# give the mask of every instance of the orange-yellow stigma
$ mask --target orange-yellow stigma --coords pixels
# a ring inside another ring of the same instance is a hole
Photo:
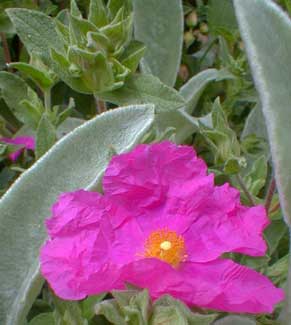
[[[172,266],[176,267],[182,262],[186,259],[187,255],[186,254],[185,244],[184,240],[182,236],[177,234],[175,231],[171,231],[166,229],[161,229],[152,232],[147,239],[145,243],[145,249],[144,256],[150,258],[157,258],[172,265]]]

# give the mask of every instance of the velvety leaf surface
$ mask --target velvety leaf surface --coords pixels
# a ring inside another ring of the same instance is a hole
[[[119,105],[141,104],[150,103],[155,104],[156,108],[159,109],[169,110],[183,107],[185,104],[183,97],[174,89],[167,86],[163,83],[157,78],[151,75],[134,75],[128,79],[123,87],[118,89],[115,91],[101,94],[101,97],[106,100]]]
[[[290,167],[291,153],[289,149],[290,143],[291,108],[290,104],[291,100],[291,93],[289,87],[291,71],[290,63],[291,43],[291,21],[283,11],[270,0],[247,0],[243,1],[235,0],[235,6],[240,28],[246,47],[247,52],[255,81],[261,100],[263,113],[266,120],[267,128],[275,171],[277,184],[286,220],[290,225],[291,221],[291,171]],[[276,36],[280,34],[280,38]],[[260,19],[257,18],[259,14]]]
[[[26,9],[14,8],[16,9],[8,9],[7,11],[8,15],[12,22],[16,30],[22,41],[30,53],[34,52],[39,54],[42,59],[47,63],[51,61],[49,54],[49,49],[53,48],[58,51],[62,53],[63,51],[62,42],[57,33],[55,27],[53,20],[48,16],[40,12],[32,10]]]
[[[181,57],[183,38],[183,12],[181,0],[158,0],[133,0],[134,16],[134,21],[135,35],[136,39],[144,43],[147,49],[145,56],[141,64],[143,71],[147,73],[151,72],[155,76],[159,77],[161,81],[170,86],[174,86],[179,66]]]
[[[118,153],[131,149],[145,134],[153,122],[154,114],[153,105],[141,105],[117,109],[103,114],[84,124],[59,141],[56,145],[17,180],[0,201],[0,278],[0,324],[12,325],[23,324],[24,317],[39,292],[42,282],[39,272],[38,258],[39,248],[46,236],[43,224],[44,219],[50,214],[50,207],[58,195],[62,192],[95,185],[107,164],[112,148]]]

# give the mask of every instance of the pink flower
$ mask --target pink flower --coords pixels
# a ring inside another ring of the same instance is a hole
[[[284,297],[283,291],[275,286],[264,276],[249,268],[222,257],[225,252],[233,252],[257,256],[264,255],[267,248],[262,236],[263,231],[269,222],[263,206],[247,207],[240,205],[239,192],[227,184],[215,187],[213,174],[207,175],[207,167],[203,161],[197,157],[192,148],[187,146],[177,146],[169,142],[163,142],[158,144],[137,146],[132,152],[113,157],[105,173],[103,181],[104,195],[82,191],[63,194],[53,208],[53,217],[46,222],[51,239],[43,246],[41,253],[41,271],[56,293],[64,299],[78,299],[105,291],[123,288],[125,281],[148,289],[154,299],[163,294],[170,294],[190,305],[231,312],[261,313],[272,312],[276,303],[280,302]]]
[[[11,138],[0,138],[0,142],[3,142],[9,144],[17,145],[20,148],[9,154],[9,157],[11,161],[15,162],[19,157],[23,151],[23,150],[27,149],[31,150],[35,150],[35,142],[34,137],[30,136],[17,136],[19,137]]]

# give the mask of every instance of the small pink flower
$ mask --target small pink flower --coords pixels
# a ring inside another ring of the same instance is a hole
[[[283,291],[277,288],[264,276],[249,268],[222,257],[224,253],[232,252],[258,256],[264,255],[267,248],[262,236],[263,231],[269,222],[263,206],[247,207],[241,205],[238,191],[227,184],[215,187],[213,174],[207,175],[207,167],[203,161],[197,157],[193,149],[187,146],[177,146],[169,142],[163,142],[158,144],[137,146],[132,152],[113,157],[105,173],[103,181],[104,195],[82,191],[63,194],[53,208],[53,217],[46,222],[51,239],[43,246],[41,253],[41,268],[44,276],[58,295],[65,299],[80,299],[86,296],[122,288],[126,282],[148,289],[154,299],[163,294],[170,294],[190,305],[231,312],[261,313],[272,312],[275,305],[285,297]]]
[[[11,138],[0,138],[0,142],[4,142],[4,143],[16,145],[16,146],[20,148],[9,154],[9,156],[10,160],[14,162],[17,160],[23,151],[23,150],[27,149],[31,150],[35,150],[35,142],[34,137],[30,136],[17,136],[19,137]]]

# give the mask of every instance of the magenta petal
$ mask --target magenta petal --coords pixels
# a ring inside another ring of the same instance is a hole
[[[0,138],[0,141],[8,144],[12,144],[17,145],[22,147],[19,149],[9,154],[9,157],[12,161],[16,161],[21,154],[24,149],[35,150],[35,141],[34,137],[30,136],[17,136],[19,137],[11,138]]]
[[[118,202],[125,206],[130,210],[137,211],[139,208],[152,207],[159,205],[166,199],[168,187],[181,184],[190,179],[195,180],[195,178],[206,174],[206,165],[201,159],[197,158],[195,151],[190,146],[178,146],[169,142],[163,142],[151,145],[138,145],[134,150],[129,153],[118,155],[113,157],[106,170],[103,180],[103,187],[106,195],[112,196]]]
[[[96,294],[113,289],[113,280],[119,277],[116,274],[117,271],[109,266],[108,261],[108,246],[107,239],[103,236],[102,232],[94,231],[84,231],[74,236],[59,238],[48,240],[41,250],[40,258],[41,264],[41,271],[43,275],[49,283],[51,287],[58,296],[64,299],[77,300],[82,299],[90,293]]]
[[[36,149],[35,148],[35,142],[34,137],[30,136],[17,136],[19,137],[11,138],[1,138],[0,141],[8,144],[21,145],[27,149],[32,150]]]
[[[25,148],[21,148],[9,154],[8,156],[11,161],[15,162],[19,157],[22,153],[24,149]]]
[[[263,238],[263,231],[269,223],[265,210],[263,206],[249,207],[245,207],[240,204],[238,191],[225,183],[222,187],[215,186],[213,193],[205,199],[205,204],[200,206],[194,214],[200,216],[193,219],[193,223],[184,235],[189,248],[188,255],[190,261],[197,262],[206,262],[217,258],[226,252],[235,252],[247,254],[253,256],[261,256],[265,254],[267,246]]]
[[[77,190],[79,191],[65,193],[61,195],[56,203],[52,206],[52,217],[46,221],[48,232],[51,237],[58,236],[66,236],[78,232],[84,228],[88,228],[95,229],[99,227],[100,219],[105,212],[105,207],[103,201],[103,197],[98,193],[81,190]]]
[[[154,299],[158,298],[164,294],[170,294],[177,298],[181,298],[183,292],[191,292],[193,289],[192,285],[184,281],[184,280],[180,273],[175,269],[168,264],[157,259],[151,258],[141,259],[137,261],[130,263],[126,265],[122,268],[120,281],[122,280],[123,283],[128,283],[133,284],[141,288],[147,288]]]
[[[179,268],[175,269],[169,265],[156,259],[143,259],[127,265],[123,268],[121,276],[124,282],[128,282],[133,284],[142,288],[148,288],[152,297],[157,298],[164,294],[169,294],[191,306],[231,312],[248,313],[272,313],[276,304],[284,299],[284,294],[283,290],[275,287],[269,279],[253,270],[235,263],[233,261],[220,259],[207,263],[184,263]]]
[[[246,313],[269,313],[273,312],[275,305],[284,299],[284,292],[281,288],[276,288],[268,278],[261,274],[247,267],[237,264],[231,260],[220,259],[207,263],[184,263],[181,267],[180,272],[186,283],[192,284],[193,287],[191,292],[188,292],[188,296],[183,292],[183,298],[186,303],[206,308],[231,312]]]

